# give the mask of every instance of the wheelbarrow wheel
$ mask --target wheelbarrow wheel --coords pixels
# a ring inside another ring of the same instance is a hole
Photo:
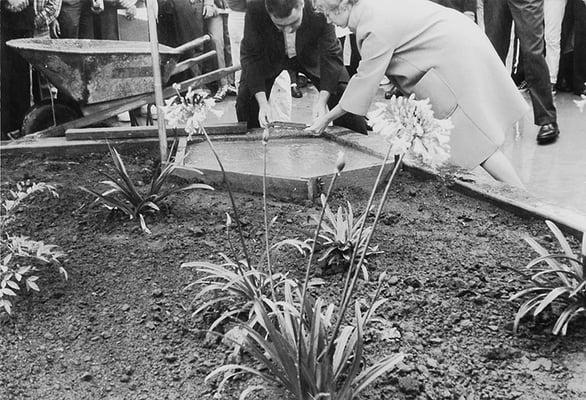
[[[71,104],[68,102],[57,99],[54,100],[52,106],[50,98],[31,107],[24,117],[20,133],[23,136],[44,130],[53,126],[55,122],[58,125],[83,117],[83,115],[76,104]],[[55,113],[55,121],[53,116],[53,106]]]

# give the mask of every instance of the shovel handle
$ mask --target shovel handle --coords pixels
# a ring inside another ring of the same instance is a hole
[[[181,54],[187,51],[200,46],[205,43],[212,39],[209,35],[205,35],[203,36],[195,39],[175,48],[174,49],[176,53]]]

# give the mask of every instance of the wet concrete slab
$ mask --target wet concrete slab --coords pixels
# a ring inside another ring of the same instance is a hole
[[[555,97],[561,134],[560,138],[553,144],[541,146],[535,140],[538,129],[533,123],[532,113],[528,113],[518,125],[517,129],[513,128],[508,132],[504,146],[504,152],[511,159],[530,195],[535,196],[541,204],[565,208],[586,216],[586,110],[582,114],[573,101],[580,98],[570,93],[558,93]],[[313,87],[302,88],[304,97],[300,99],[293,99],[292,120],[296,122],[305,123],[311,122],[312,105],[317,93]],[[480,167],[462,177],[467,182],[477,182],[488,187],[495,186],[494,181]],[[236,120],[234,108],[234,98],[229,98],[218,106],[225,112],[219,121],[211,120],[210,123]],[[366,137],[358,136],[351,140],[358,146],[364,146],[377,149],[377,139],[372,134]],[[384,93],[380,89],[374,101],[384,102]],[[530,105],[529,96],[525,92],[524,97]]]

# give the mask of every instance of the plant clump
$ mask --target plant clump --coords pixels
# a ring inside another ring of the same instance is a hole
[[[552,221],[546,221],[547,225],[557,239],[562,251],[561,253],[551,253],[547,250],[534,239],[529,237],[524,238],[527,242],[540,256],[529,263],[524,269],[531,271],[531,275],[523,274],[530,286],[510,297],[510,301],[522,298],[528,298],[517,311],[514,323],[514,331],[517,332],[521,320],[526,316],[531,315],[535,318],[548,308],[552,308],[560,314],[552,330],[552,334],[565,336],[570,322],[580,316],[586,316],[586,232],[583,236],[582,246],[579,256],[575,254],[560,229]]]

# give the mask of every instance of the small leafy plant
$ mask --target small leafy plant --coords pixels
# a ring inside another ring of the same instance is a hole
[[[368,215],[366,211],[356,219],[350,201],[347,208],[340,206],[335,215],[332,211],[328,203],[322,205],[325,209],[325,214],[321,224],[319,237],[320,241],[321,253],[317,262],[324,262],[326,266],[333,268],[339,267],[343,270],[347,270],[354,249],[358,248],[357,256],[360,257],[364,253],[366,257],[376,254],[381,254],[378,250],[378,246],[366,247],[367,237],[372,233],[372,227],[365,227],[360,236],[360,229]],[[368,280],[368,272],[364,264],[363,266],[363,275],[365,280]],[[319,217],[314,215],[314,220],[317,224]]]
[[[169,196],[177,193],[199,189],[214,190],[211,186],[203,184],[191,184],[181,187],[172,184],[168,185],[168,181],[175,171],[181,169],[187,169],[202,174],[199,170],[168,161],[165,166],[158,166],[146,193],[142,193],[133,182],[120,155],[115,148],[110,147],[110,153],[114,166],[114,170],[117,176],[113,176],[105,172],[100,171],[107,179],[101,183],[109,188],[102,192],[83,187],[79,188],[97,197],[92,204],[101,203],[109,209],[117,209],[125,213],[132,220],[137,219],[143,232],[150,234],[151,230],[147,227],[144,217],[147,214],[160,211],[160,205]]]
[[[537,316],[551,306],[561,311],[552,331],[554,335],[566,335],[569,323],[580,315],[586,315],[586,233],[583,237],[581,252],[579,256],[575,255],[563,234],[552,221],[545,222],[558,241],[563,253],[550,253],[532,238],[526,237],[527,242],[540,256],[529,263],[525,268],[531,271],[531,275],[524,275],[529,282],[531,286],[517,293],[510,298],[511,301],[525,297],[529,297],[520,307],[515,317],[514,326],[514,332],[517,332],[519,324],[524,317],[528,315]]]
[[[199,305],[193,314],[195,316],[217,305],[222,305],[225,310],[219,318],[215,319],[209,328],[211,332],[231,319],[242,320],[242,318],[250,320],[255,300],[270,296],[271,289],[280,289],[288,280],[284,274],[274,274],[270,277],[264,272],[258,269],[249,267],[245,262],[234,262],[225,255],[221,254],[225,262],[220,265],[208,262],[190,262],[182,264],[181,268],[194,268],[201,277],[187,286],[186,290],[196,287],[201,288],[191,303]]]
[[[9,235],[6,230],[14,219],[14,215],[17,209],[22,206],[25,200],[41,192],[47,192],[54,197],[59,197],[55,187],[42,183],[18,182],[16,191],[11,190],[9,193],[11,198],[2,201],[3,214],[0,218],[0,250],[2,255],[0,266],[0,308],[9,314],[12,313],[13,303],[11,299],[16,298],[25,287],[27,291],[40,291],[37,281],[39,277],[35,274],[41,266],[56,266],[61,274],[67,279],[67,273],[59,261],[65,254],[54,245],[48,245],[41,241],[32,240],[25,236]]]

